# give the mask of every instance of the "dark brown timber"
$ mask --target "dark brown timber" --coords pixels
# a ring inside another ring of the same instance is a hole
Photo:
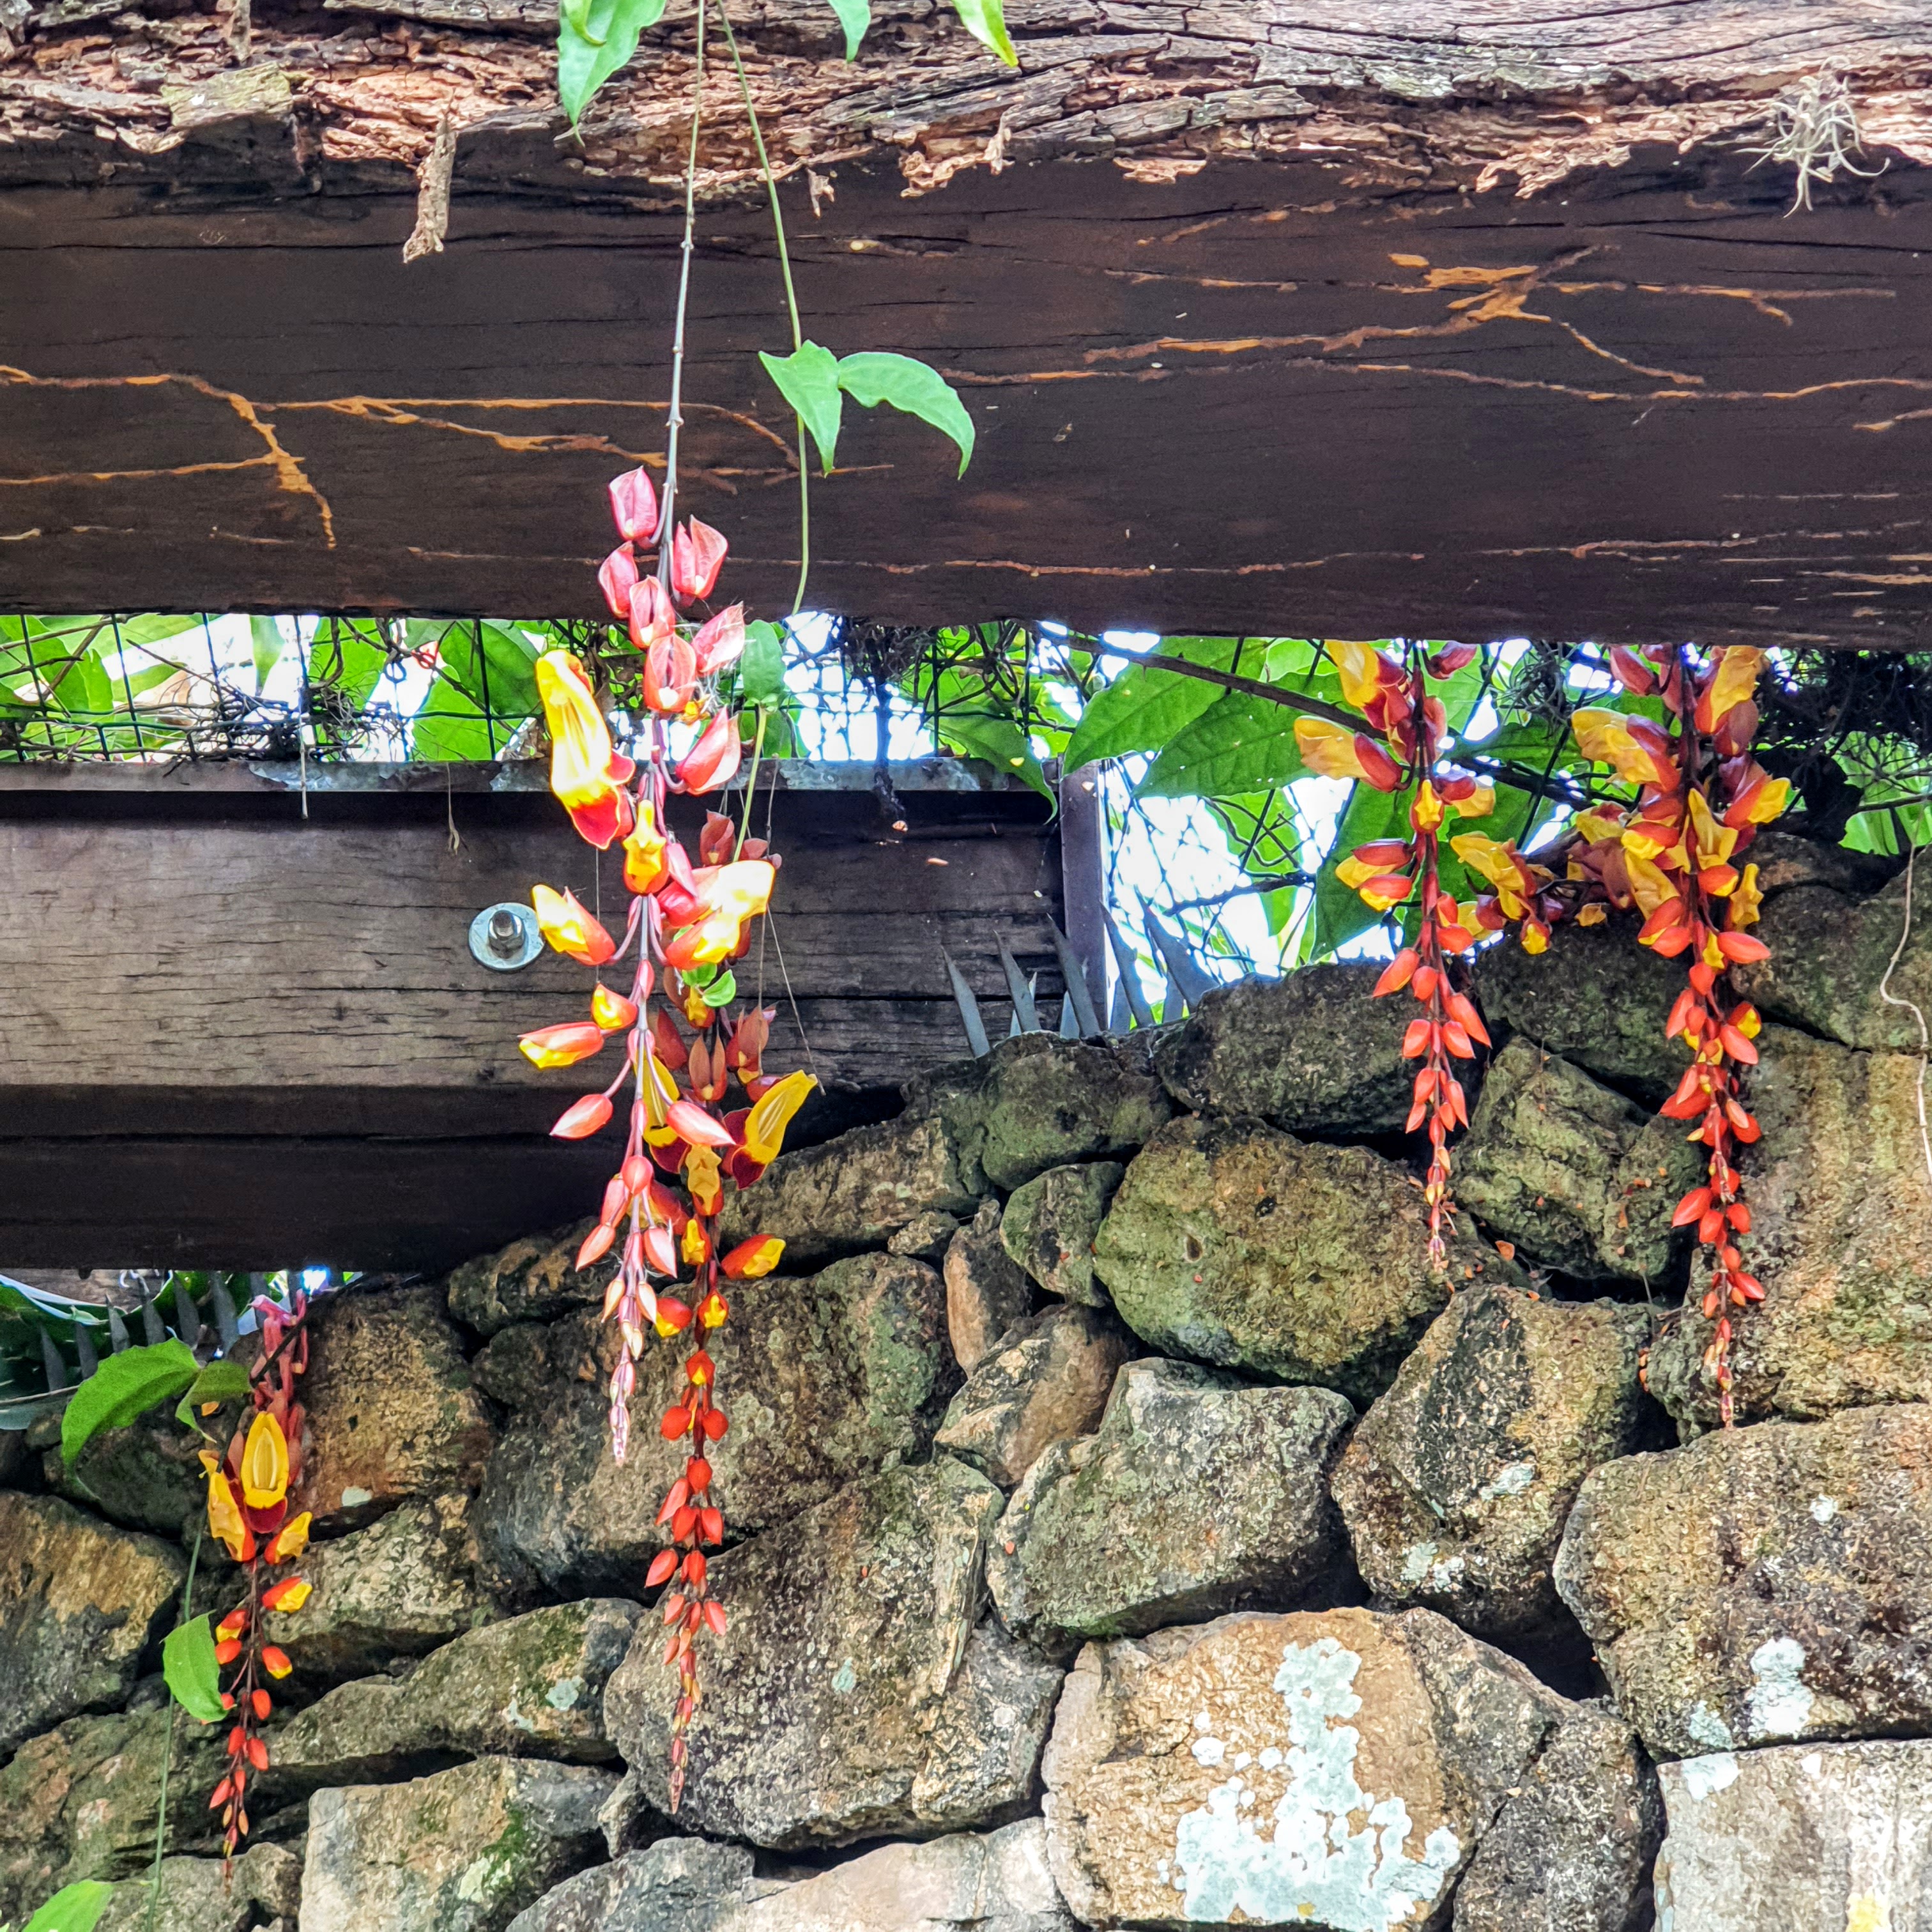
[[[963,483],[943,442],[904,418],[848,418],[837,476],[818,486],[814,603],[898,621],[1032,614],[1162,629],[1924,644],[1932,589],[1932,16],[1883,0],[1679,0],[1670,6],[1367,0],[1354,6],[1010,0],[1022,68],[1003,70],[928,0],[883,0],[860,61],[845,64],[824,0],[744,0],[732,7],[782,166],[808,334],[836,351],[892,347],[931,359],[961,386],[980,436]],[[236,608],[533,613],[589,610],[605,476],[661,451],[692,14],[677,8],[592,111],[581,147],[560,140],[545,0],[256,0],[248,62],[235,64],[225,14],[102,0],[0,2],[0,608]],[[787,340],[772,248],[729,77],[713,82],[688,376],[689,506],[732,536],[735,589],[768,614],[788,599],[796,549],[790,418],[751,355]],[[1780,90],[1830,69],[1851,88],[1875,179],[1841,176],[1791,218],[1792,167],[1750,164]],[[419,164],[446,116],[458,136],[446,248],[405,267]]]
[[[298,1259],[368,1267],[434,1266],[584,1210],[611,1158],[607,1145],[565,1146],[546,1137],[562,1108],[615,1072],[614,1048],[572,1070],[538,1072],[517,1050],[520,1033],[586,1012],[591,975],[550,952],[518,973],[490,972],[467,950],[472,915],[542,880],[620,916],[619,865],[584,845],[541,791],[473,789],[488,780],[541,784],[541,768],[467,768],[471,789],[446,790],[444,775],[418,766],[313,791],[304,821],[292,770],[74,767],[0,767],[0,1265],[272,1264]],[[943,945],[982,994],[996,1034],[1008,1022],[997,945],[1004,938],[1039,980],[1046,1022],[1058,1022],[1060,982],[1047,921],[1065,917],[1058,829],[1039,796],[939,760],[892,768],[907,830],[892,831],[869,790],[872,766],[778,774],[817,778],[819,788],[776,793],[771,836],[784,860],[770,944],[740,964],[740,982],[778,1010],[770,1064],[810,1066],[830,1091],[799,1124],[806,1135],[891,1111],[898,1082],[967,1050],[940,953]]]

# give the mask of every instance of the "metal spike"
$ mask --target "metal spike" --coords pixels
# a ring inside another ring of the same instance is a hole
[[[1162,1012],[1162,1024],[1170,1024],[1181,1018],[1189,1010],[1184,994],[1171,970],[1167,974],[1164,982]]]
[[[942,948],[942,954],[971,1052],[976,1058],[983,1058],[990,1052],[990,1043],[976,997],[956,963]]]
[[[1124,1035],[1131,1030],[1133,1022],[1133,1015],[1128,998],[1125,979],[1117,980],[1113,988],[1108,1029],[1111,1034]]]
[[[1058,1033],[1060,1039],[1076,1040],[1085,1036],[1080,1024],[1074,1000],[1070,992],[1063,1000],[1061,1016]]]
[[[1135,1024],[1142,1028],[1151,1028],[1155,1023],[1139,982],[1137,958],[1120,932],[1110,910],[1103,914],[1105,926],[1120,975],[1120,984],[1125,992],[1130,1012]]]
[[[108,1310],[108,1328],[111,1352],[117,1354],[123,1352],[132,1345],[124,1322],[118,1309],[110,1306]]]
[[[44,1370],[50,1392],[62,1391],[69,1385],[66,1365],[45,1330],[39,1330]]]
[[[1102,1031],[1082,961],[1074,952],[1066,937],[1054,922],[1049,922],[1049,928],[1065,983],[1067,999],[1076,1016],[1076,1031],[1070,1033],[1064,1013],[1061,1028],[1064,1037],[1096,1037]]]
[[[219,1275],[211,1276],[211,1301],[221,1346],[224,1352],[232,1348],[239,1335],[237,1312],[225,1283]]]
[[[1190,1010],[1219,982],[1198,967],[1184,940],[1166,931],[1155,918],[1143,897],[1142,902],[1144,928],[1171,976],[1177,983]]]
[[[1012,1003],[1016,1033],[1031,1033],[1040,1030],[1031,981],[1025,976],[1003,939],[998,941],[999,956]]]
[[[83,1381],[94,1375],[99,1366],[99,1362],[92,1337],[86,1327],[76,1322],[74,1329],[74,1339],[80,1365],[80,1378]]]
[[[1023,1030],[1020,1024],[1018,1012],[1016,1008],[1011,1016],[1007,1037],[1011,1038],[1018,1037]],[[1029,976],[1027,983],[1027,989],[1030,997],[1033,996],[1036,989],[1037,974]],[[1036,1027],[1033,1030],[1044,1032],[1044,1028]]]
[[[173,1276],[172,1300],[178,1334],[192,1348],[197,1342],[202,1325],[201,1312],[188,1287],[184,1275]]]
[[[142,1304],[142,1315],[146,1344],[150,1346],[159,1346],[168,1339],[168,1334],[160,1315],[156,1299],[150,1299]]]

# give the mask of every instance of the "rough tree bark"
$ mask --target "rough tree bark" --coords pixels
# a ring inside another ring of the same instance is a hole
[[[1352,7],[1010,0],[1021,69],[1003,70],[930,0],[884,0],[860,60],[848,66],[823,0],[733,0],[757,95],[786,173],[809,332],[837,350],[896,346],[940,363],[968,394],[982,446],[967,482],[907,425],[855,425],[830,484],[814,602],[904,620],[1012,613],[1159,626],[1912,640],[1931,615],[1932,18],[1883,0],[1684,0],[1659,8],[1372,0]],[[599,484],[614,458],[655,459],[692,45],[691,10],[676,10],[592,110],[580,145],[562,136],[546,0],[334,0],[234,16],[95,0],[0,4],[0,606],[583,610]],[[777,602],[792,565],[790,425],[748,352],[784,340],[745,124],[727,69],[712,80],[693,380],[699,511],[732,530],[754,601]],[[1876,178],[1842,178],[1792,220],[1790,167],[1750,165],[1780,89],[1828,69],[1846,77]],[[445,122],[456,136],[446,250],[404,268],[421,166]]]

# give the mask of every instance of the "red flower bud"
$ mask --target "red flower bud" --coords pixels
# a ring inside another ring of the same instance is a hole
[[[627,619],[630,613],[632,591],[640,579],[634,555],[628,544],[623,544],[610,552],[598,569],[598,579],[613,616],[620,620]]]
[[[656,541],[659,521],[659,509],[656,491],[645,470],[640,466],[611,480],[608,488],[614,520],[620,536],[628,543],[649,544]]]
[[[673,540],[671,566],[671,591],[680,604],[686,604],[708,598],[716,583],[728,548],[726,539],[716,530],[693,518],[675,532]]]
[[[626,611],[631,640],[638,650],[644,650],[671,636],[675,622],[675,612],[660,580],[655,576],[635,580],[629,593]]]

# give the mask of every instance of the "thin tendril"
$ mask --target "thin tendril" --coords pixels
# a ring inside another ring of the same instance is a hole
[[[700,128],[704,77],[707,0],[698,0],[696,57],[691,127],[686,173],[684,222],[681,245],[680,272],[674,325],[671,386],[668,416],[666,469],[662,504],[658,575],[669,591],[677,481],[680,432],[682,426],[681,400],[690,276],[694,251],[695,175]]]
[[[802,329],[780,200],[746,75],[728,11],[720,0],[719,14],[749,122],[762,178],[768,192],[795,354],[802,346]],[[808,472],[806,425],[801,416],[796,418],[799,447],[800,549],[800,567],[791,614],[794,616],[802,609],[811,560]]]

